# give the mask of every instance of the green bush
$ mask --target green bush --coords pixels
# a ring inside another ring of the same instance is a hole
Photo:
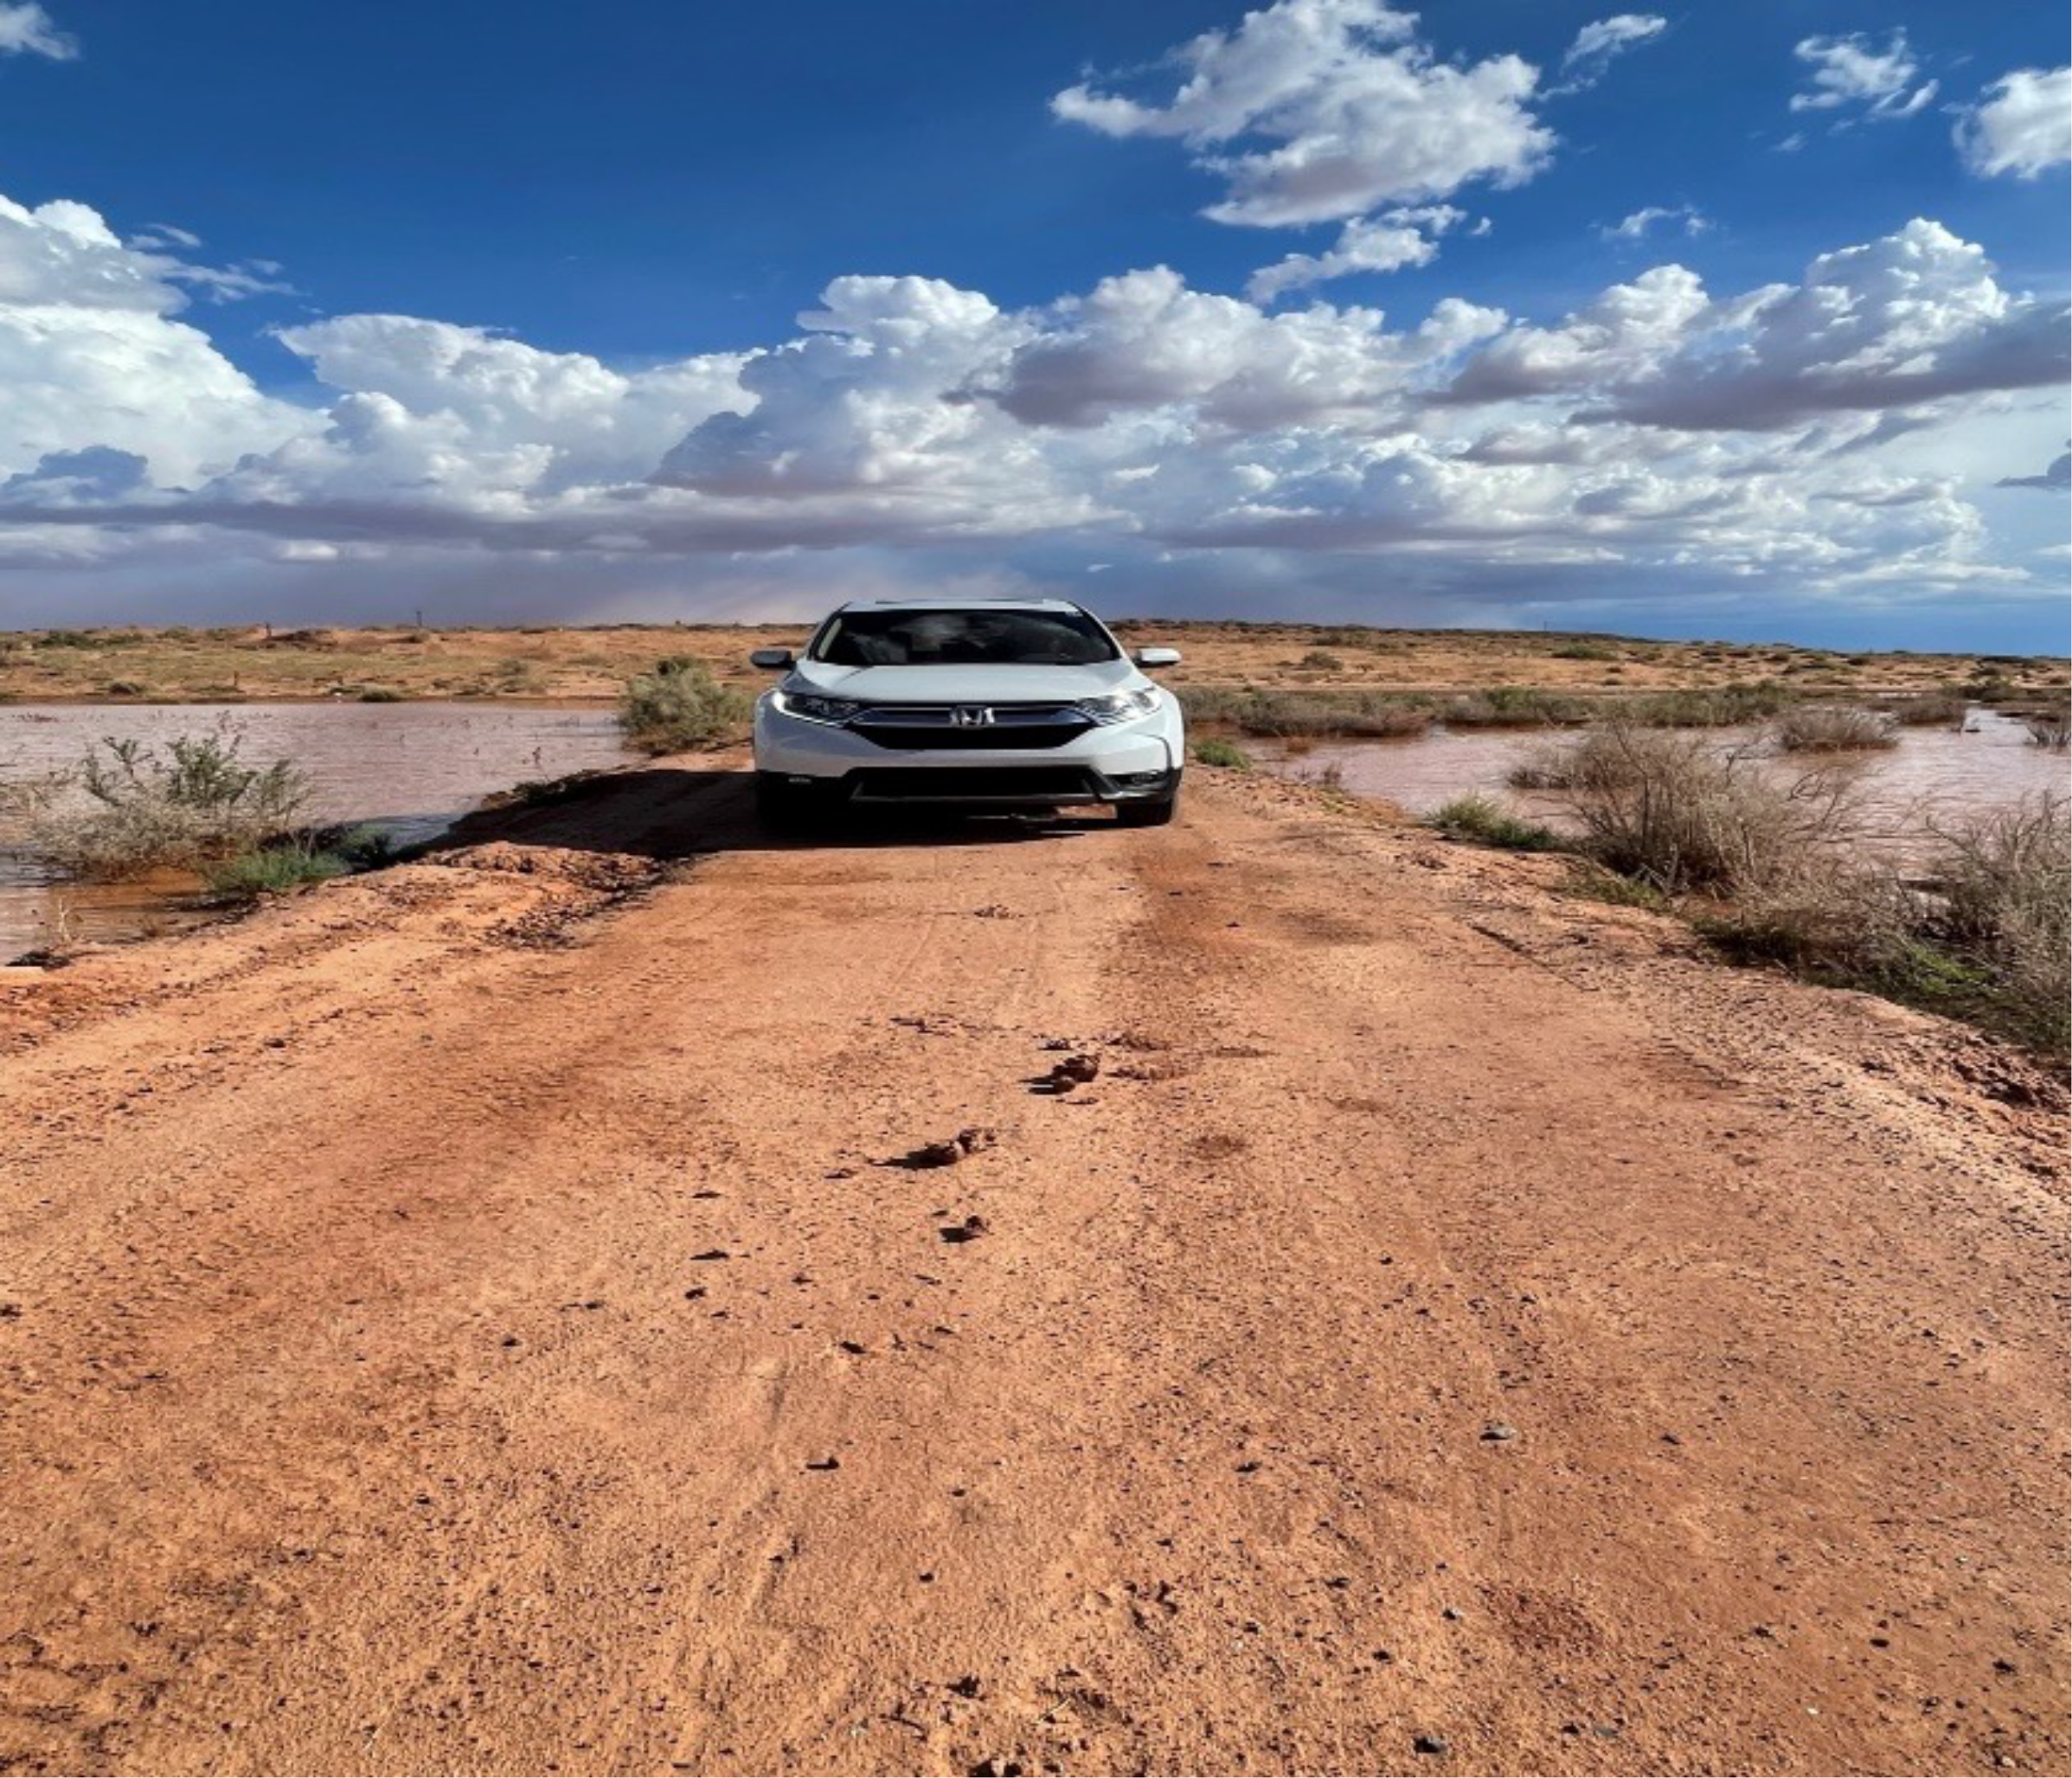
[[[1539,852],[1561,849],[1562,838],[1549,827],[1518,818],[1487,795],[1472,793],[1449,800],[1426,817],[1426,825],[1450,838],[1512,850]]]
[[[1221,737],[1209,737],[1194,741],[1191,750],[1194,760],[1198,763],[1241,771],[1250,771],[1253,766],[1251,756],[1235,742]]]
[[[670,657],[659,661],[652,672],[629,680],[621,696],[619,718],[630,746],[657,755],[717,745],[737,738],[748,718],[752,703],[744,691],[720,684],[702,662],[689,657]]]
[[[346,875],[353,867],[350,861],[333,851],[318,849],[305,840],[291,840],[281,844],[256,848],[206,865],[202,873],[212,891],[228,899],[252,899]]]

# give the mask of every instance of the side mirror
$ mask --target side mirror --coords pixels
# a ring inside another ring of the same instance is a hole
[[[792,649],[779,647],[769,647],[753,650],[749,658],[752,664],[759,669],[779,671],[790,668],[793,664],[794,658]]]
[[[1148,646],[1136,650],[1133,658],[1136,664],[1143,668],[1164,667],[1177,664],[1182,658],[1180,651],[1172,647],[1160,646]]]

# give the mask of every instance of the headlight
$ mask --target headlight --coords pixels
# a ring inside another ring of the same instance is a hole
[[[771,694],[773,707],[780,712],[811,721],[838,725],[848,722],[865,707],[859,702],[816,695],[776,690]]]
[[[1109,725],[1128,721],[1151,713],[1158,707],[1160,694],[1157,688],[1145,688],[1138,690],[1081,700],[1076,707],[1098,724]]]

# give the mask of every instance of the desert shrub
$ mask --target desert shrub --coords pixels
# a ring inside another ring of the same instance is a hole
[[[2026,726],[2031,744],[2055,750],[2064,750],[2072,746],[2072,720],[2062,716],[2032,716],[2026,720]]]
[[[1514,850],[1541,851],[1557,850],[1562,844],[1560,836],[1545,825],[1520,819],[1486,795],[1472,793],[1453,799],[1425,817],[1426,825],[1451,838]]]
[[[38,647],[95,650],[135,646],[145,639],[132,632],[115,630],[83,630],[60,628],[42,632],[35,638]]]
[[[106,683],[104,689],[106,694],[112,696],[136,697],[144,696],[149,689],[142,682],[123,679],[112,679]]]
[[[1314,671],[1332,672],[1343,671],[1344,664],[1341,658],[1325,650],[1316,649],[1308,652],[1299,658],[1297,664],[1299,668]]]
[[[362,687],[357,693],[357,701],[365,703],[387,703],[404,701],[404,694],[395,688],[380,685]]]
[[[712,746],[735,738],[750,716],[750,700],[741,690],[721,685],[703,663],[689,657],[670,657],[658,661],[653,672],[629,680],[620,698],[619,718],[630,746],[656,754]]]
[[[1893,719],[1881,712],[1858,707],[1807,704],[1786,711],[1774,721],[1770,733],[1777,747],[1787,752],[1840,752],[1890,748],[1897,744]]]
[[[1923,692],[1894,699],[1883,707],[1894,722],[1908,727],[1960,728],[1969,712],[1966,700],[1960,694],[1953,692]]]
[[[1520,727],[1572,725],[1590,720],[1599,708],[1593,701],[1534,688],[1498,687],[1450,699],[1440,711],[1448,727]]]
[[[1738,960],[1777,962],[1809,979],[1869,990],[1910,1005],[1968,1019],[2040,1050],[2062,1055],[2072,1038],[2067,1013],[2072,993],[2072,831],[2064,801],[2045,796],[1934,831],[1928,888],[1911,886],[1876,857],[1824,849],[1811,855],[1803,869],[1703,915],[1700,926],[1720,948]]]
[[[1812,772],[1786,781],[1767,775],[1746,748],[1719,748],[1699,737],[1611,724],[1593,739],[1601,752],[1596,787],[1575,792],[1568,805],[1584,835],[1583,850],[1606,867],[1671,895],[1698,891],[1738,895],[1774,890],[1815,866],[1824,850],[1852,836],[1855,818],[1846,780],[1834,773]]]
[[[1550,651],[1550,658],[1556,659],[1595,662],[1613,662],[1620,658],[1617,651],[1598,644],[1578,642],[1562,645]]]
[[[1996,705],[2008,702],[2019,696],[2019,688],[2003,674],[1981,671],[1962,688],[1973,701],[1989,705]]]
[[[74,769],[14,791],[29,845],[70,875],[114,881],[164,868],[193,869],[252,849],[287,833],[308,794],[307,779],[287,761],[248,766],[241,758],[241,732],[226,722],[204,735],[176,737],[157,748],[136,740],[104,740]]]
[[[1942,892],[1935,933],[1987,972],[1998,1010],[2017,1034],[2043,1047],[2062,1049],[2067,1045],[2069,1001],[2072,1001],[2072,822],[2066,800],[2041,793],[2009,807],[1977,813],[1955,825],[1936,827],[1934,870]]]
[[[1432,712],[1418,702],[1378,694],[1286,691],[1264,689],[1186,686],[1177,692],[1189,722],[1200,726],[1227,726],[1243,735],[1267,738],[1388,738],[1420,735],[1429,728]]]
[[[1235,742],[1224,738],[1213,736],[1194,741],[1191,750],[1193,758],[1198,763],[1241,771],[1249,771],[1253,765],[1251,756]]]
[[[1507,774],[1507,781],[1515,788],[1532,790],[1602,791],[1626,784],[1636,767],[1633,751],[1625,743],[1621,729],[1615,725],[1588,731],[1580,736],[1541,745],[1518,761]]]
[[[1775,681],[1768,679],[1716,687],[1663,691],[1621,701],[1618,712],[1634,723],[1668,728],[1707,728],[1740,726],[1769,716],[1792,705],[1793,693]]]

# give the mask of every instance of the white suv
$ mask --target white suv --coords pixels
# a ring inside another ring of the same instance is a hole
[[[1177,650],[1145,647],[1130,658],[1099,619],[1063,600],[960,600],[853,601],[827,616],[798,658],[787,649],[755,650],[754,664],[786,675],[754,708],[754,752],[759,806],[773,825],[792,825],[835,806],[940,805],[1005,811],[1111,802],[1123,825],[1145,826],[1169,823],[1175,812],[1184,759],[1184,723],[1177,700],[1139,670],[1177,663]]]

